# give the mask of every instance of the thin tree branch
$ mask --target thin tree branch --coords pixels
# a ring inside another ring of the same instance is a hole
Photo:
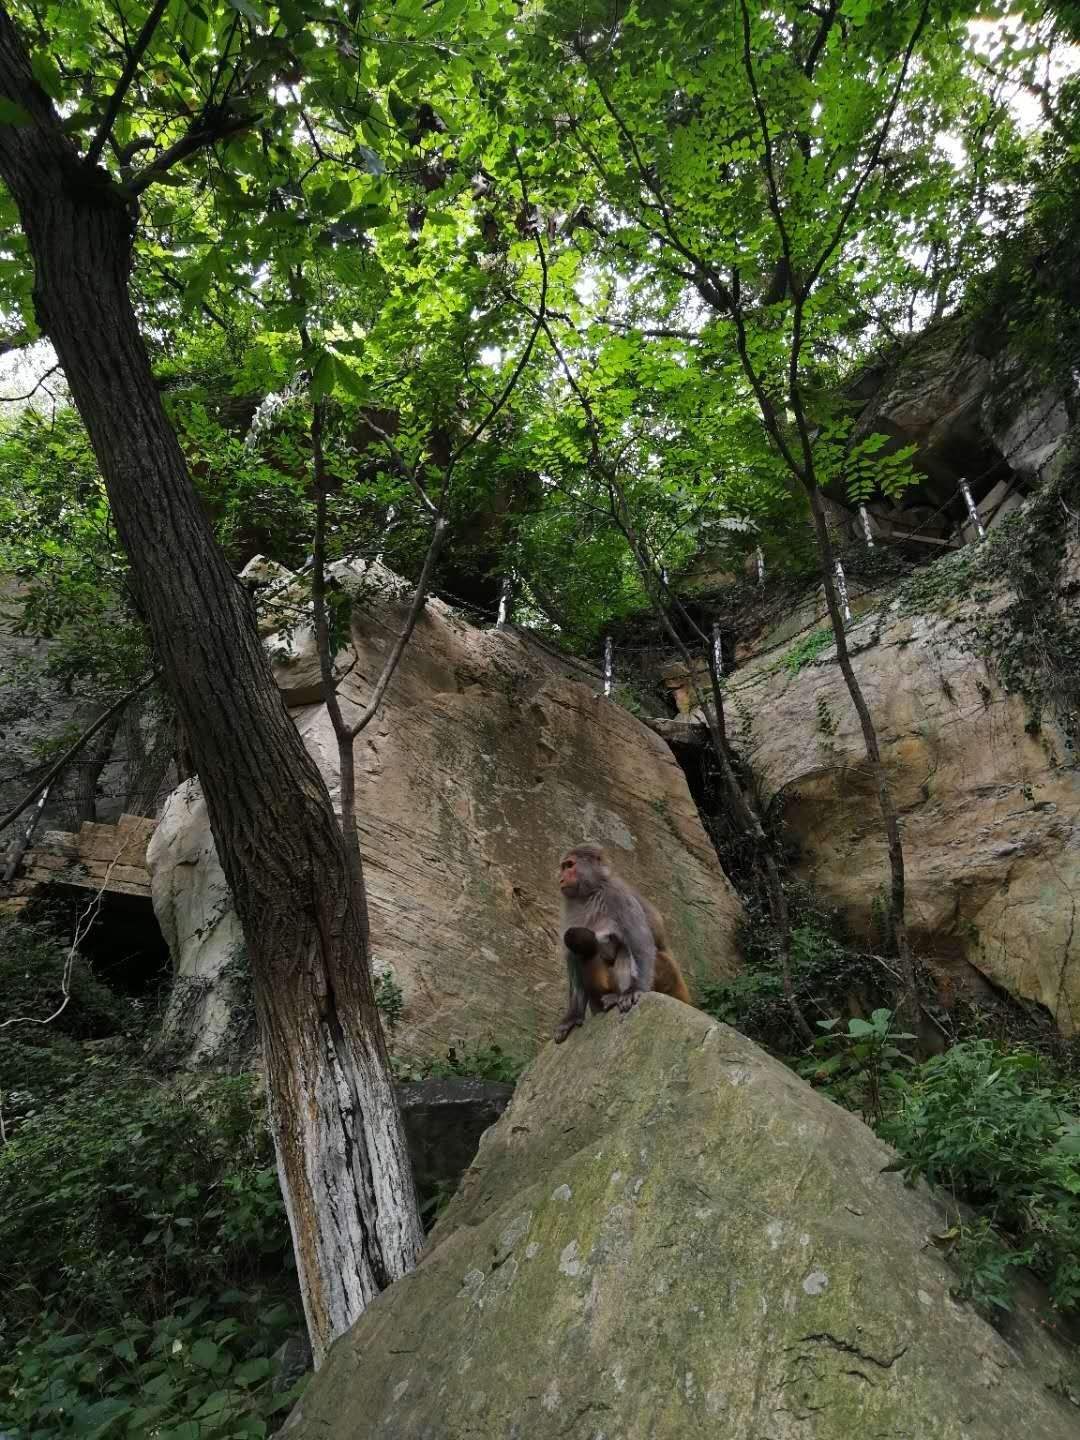
[[[640,179],[653,197],[663,222],[663,236],[657,235],[657,240],[665,238],[694,268],[693,283],[700,288],[703,280],[714,293],[708,302],[722,309],[726,307],[727,299],[724,285],[711,262],[706,261],[685,243],[675,225],[673,210],[658,180],[646,163],[636,138],[623,118],[595,71],[591,69],[583,49],[579,45],[575,50],[608,113],[630,151]],[[582,135],[583,145],[587,143]]]
[[[929,18],[931,0],[924,0],[919,18],[904,54],[903,62],[881,126],[866,164],[839,216],[833,235],[809,275],[804,288],[807,295],[839,244],[860,196],[877,164],[885,141],[888,135],[916,47]]]
[[[159,678],[160,672],[155,669],[147,678],[120,697],[90,725],[10,811],[0,818],[0,833],[13,822],[35,801],[42,790],[52,782],[82,748],[87,743],[119,712],[132,700],[148,688]]]
[[[213,122],[202,114],[181,138],[119,188],[127,195],[137,196],[177,164],[202,150],[250,129],[254,121],[252,115],[233,113],[218,116]]]
[[[125,95],[134,77],[141,59],[149,45],[160,21],[169,4],[169,0],[155,0],[129,54],[115,89],[110,97],[102,122],[87,151],[86,162],[88,166],[95,166],[108,140]]]
[[[38,380],[31,390],[24,395],[11,397],[7,396],[0,397],[0,403],[17,403],[30,400],[44,386],[46,381],[61,369],[59,361],[46,371]],[[46,393],[50,393],[46,386]]]
[[[431,577],[449,531],[449,522],[445,514],[439,514],[435,520],[432,535],[406,620],[387,658],[368,703],[360,715],[347,729],[347,738],[352,741],[373,719],[410,639],[418,619],[426,604]]]
[[[827,10],[821,17],[821,23],[809,50],[807,58],[803,66],[803,72],[808,79],[812,79],[814,71],[830,34],[838,11],[838,0],[830,0]]]
[[[743,66],[746,72],[763,142],[767,188],[768,206],[778,230],[784,259],[787,263],[789,282],[795,292],[798,287],[793,261],[792,248],[781,204],[773,154],[772,143],[767,116],[758,87],[752,59],[752,41],[750,16],[746,0],[740,0],[743,37]]]

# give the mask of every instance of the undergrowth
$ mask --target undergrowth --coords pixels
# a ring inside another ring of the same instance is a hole
[[[48,1440],[62,1435],[150,1440],[222,1440],[228,1436],[263,1436],[278,1425],[298,1392],[281,1381],[273,1356],[285,1337],[302,1326],[289,1234],[265,1118],[265,1101],[251,1076],[162,1078],[143,1063],[131,1003],[115,995],[76,958],[67,1003],[50,1024],[17,1023],[0,1036],[0,1295],[0,1414],[4,1429],[19,1440]],[[6,1018],[43,1019],[59,1007],[65,952],[44,926],[0,923],[0,990]]]
[[[987,1311],[1008,1309],[1011,1304],[1011,1274],[1018,1266],[1029,1266],[1046,1281],[1054,1304],[1064,1312],[1080,1312],[1080,1093],[1052,1067],[1029,1051],[1004,1052],[988,1040],[969,1040],[923,1063],[910,1076],[892,1075],[895,1103],[878,1128],[899,1150],[906,1178],[923,1176],[951,1198],[975,1208],[973,1219],[959,1215],[951,1238],[960,1275],[960,1292]]]
[[[493,1042],[487,1045],[450,1047],[445,1057],[411,1060],[392,1057],[394,1077],[400,1081],[446,1078],[467,1078],[493,1082],[514,1084],[529,1062],[528,1057],[506,1052],[497,1044]]]

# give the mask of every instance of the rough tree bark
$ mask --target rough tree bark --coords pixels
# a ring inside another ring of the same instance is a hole
[[[85,748],[79,760],[73,762],[73,770],[71,806],[72,818],[75,828],[87,821],[95,821],[97,817],[97,787],[116,738],[120,725],[120,715],[116,714]]]
[[[272,1126],[315,1361],[381,1290],[412,1267],[423,1242],[408,1159],[371,984],[360,894],[353,883],[345,845],[325,786],[284,708],[256,633],[250,605],[214,540],[160,401],[129,296],[134,218],[132,204],[103,171],[83,163],[66,137],[49,99],[34,81],[24,45],[8,14],[0,5],[0,93],[29,112],[28,123],[0,126],[0,175],[17,203],[34,265],[36,313],[54,345],[92,442],[168,685],[206,793],[211,825],[248,946],[267,1072]]]

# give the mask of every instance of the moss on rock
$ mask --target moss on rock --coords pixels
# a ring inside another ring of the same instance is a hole
[[[893,1156],[858,1119],[830,1104],[739,1034],[672,1000],[651,996],[627,1018],[605,1017],[537,1057],[504,1117],[492,1128],[418,1270],[384,1294],[331,1354],[289,1422],[291,1440],[390,1436],[434,1440],[546,1440],[558,1436],[635,1440],[704,1435],[842,1440],[858,1434],[909,1435],[925,1440],[984,1440],[1020,1432],[1055,1440],[1076,1435],[1076,1409],[1051,1388],[1067,1360],[1027,1309],[1020,1309],[1006,1338],[949,1296],[955,1278],[930,1240],[944,1221],[928,1194],[882,1172]]]

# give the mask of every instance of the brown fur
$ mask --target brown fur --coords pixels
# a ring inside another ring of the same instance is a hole
[[[609,940],[601,940],[592,932],[580,926],[566,931],[565,944],[579,957],[583,985],[592,1011],[597,1013],[604,1009],[601,997],[619,993],[613,972],[617,947]],[[646,912],[659,923],[652,927],[657,943],[656,963],[652,991],[670,996],[691,1005],[690,993],[677,963],[666,946],[662,922],[650,906]]]

